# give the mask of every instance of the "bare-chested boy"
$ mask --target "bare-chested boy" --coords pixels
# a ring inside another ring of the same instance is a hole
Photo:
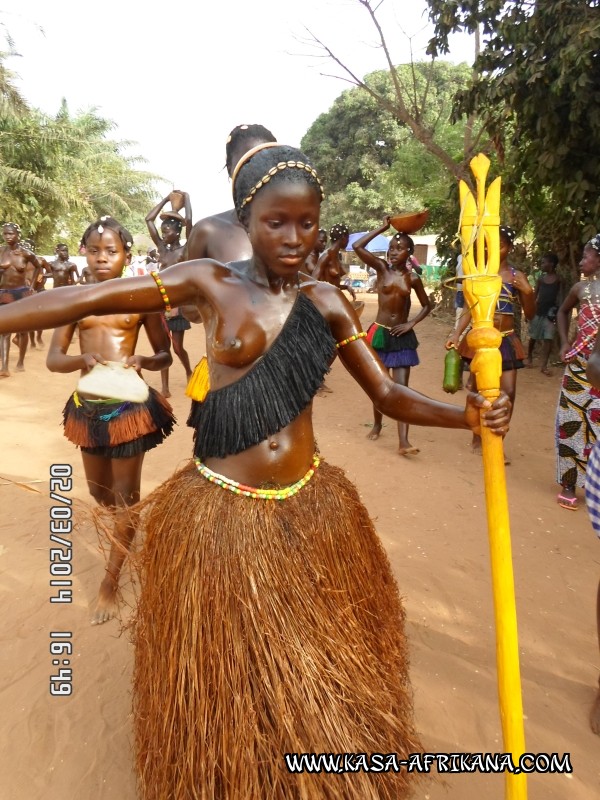
[[[51,264],[52,275],[53,279],[53,288],[59,288],[65,286],[74,285],[79,282],[79,276],[76,264],[69,260],[69,252],[66,244],[58,243],[55,248],[56,258]]]
[[[0,304],[11,303],[32,294],[32,283],[40,267],[40,263],[34,254],[24,246],[21,240],[21,229],[16,223],[8,222],[2,226],[2,233],[5,244],[0,249]],[[3,334],[0,338],[0,378],[9,377],[9,354],[11,339],[9,334]],[[19,351],[19,356],[15,369],[20,372],[24,370],[24,359],[28,344],[28,335],[20,332],[17,336]]]
[[[145,452],[159,444],[172,430],[174,420],[170,405],[152,388],[145,402],[124,401],[107,385],[106,394],[90,396],[77,391],[69,398],[64,410],[65,436],[80,447],[89,491],[96,501],[114,512],[114,542],[111,548],[105,576],[101,584],[91,624],[101,624],[116,614],[118,582],[121,568],[135,532],[135,519],[128,507],[139,501],[142,466]],[[121,362],[139,373],[143,369],[158,371],[171,363],[170,342],[159,314],[118,314],[88,317],[76,323],[54,330],[46,365],[51,371],[88,373],[98,364]],[[130,257],[131,236],[115,219],[105,216],[87,228],[82,238],[88,266],[97,282],[119,278]],[[139,333],[143,325],[153,350],[152,356],[136,355],[135,350]],[[79,333],[80,355],[66,355],[76,329]]]

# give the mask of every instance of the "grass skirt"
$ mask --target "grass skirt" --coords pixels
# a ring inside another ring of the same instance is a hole
[[[560,393],[556,421],[557,477],[557,483],[570,487],[585,487],[586,470],[588,458],[600,432],[600,391],[593,388],[587,379],[586,372],[587,361],[580,356],[566,366]]]
[[[240,498],[202,478],[191,463],[149,496],[146,511],[147,538],[141,556],[141,593],[135,625],[134,718],[140,796],[145,800],[361,800],[404,798],[413,775],[404,773],[290,774],[285,769],[284,753],[397,753],[400,760],[421,747],[414,730],[403,612],[388,560],[355,489],[341,470],[323,463],[309,483],[295,496],[282,502]]]
[[[112,458],[126,458],[141,454],[157,446],[172,432],[175,420],[171,406],[156,390],[150,388],[148,400],[140,403],[119,400],[93,401],[78,397],[76,402],[76,393],[70,396],[63,410],[64,435],[73,443],[89,454]]]

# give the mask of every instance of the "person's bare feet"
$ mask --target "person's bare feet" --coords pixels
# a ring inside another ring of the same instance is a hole
[[[526,359],[524,363],[527,368],[532,368],[533,366],[533,364],[532,359],[528,359],[530,358]]]
[[[398,453],[402,456],[409,456],[418,454],[420,451],[420,449],[409,444],[404,447],[399,447]]]
[[[91,625],[98,625],[109,621],[116,616],[118,609],[117,596],[118,584],[111,575],[107,575],[101,584],[96,604],[91,621]]]
[[[23,372],[25,371],[24,364],[17,363],[15,367],[15,371],[18,372]]]
[[[1,371],[0,372],[0,378],[6,378],[10,377],[10,372],[7,370],[3,370]]]
[[[590,725],[592,730],[595,734],[600,735],[600,685],[594,703],[590,712]]]
[[[163,387],[161,390],[161,395],[162,393],[163,397],[167,399],[171,397],[171,393],[168,387]]]
[[[372,429],[371,430],[367,436],[367,439],[372,440],[376,440],[379,438],[381,431],[382,426],[380,425],[373,425]]]
[[[475,455],[482,455],[482,445],[480,436],[474,434],[472,440],[471,445],[472,453]]]
[[[543,375],[550,377],[554,374],[553,373],[548,367],[545,367],[540,370]]]

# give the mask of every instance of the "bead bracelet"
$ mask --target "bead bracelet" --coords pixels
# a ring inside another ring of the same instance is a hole
[[[157,271],[151,271],[150,274],[153,278],[158,288],[165,306],[167,312],[170,312],[172,310],[168,296],[166,290],[160,277]]]
[[[298,493],[308,482],[311,479],[320,463],[320,458],[316,454],[313,458],[311,467],[303,477],[293,484],[288,486],[276,489],[262,489],[245,485],[212,471],[197,458],[194,459],[198,470],[203,477],[222,488],[230,491],[235,494],[257,499],[272,500],[277,500],[281,501],[289,498]]]
[[[349,337],[341,341],[336,343],[336,347],[339,348],[359,339],[367,336],[367,332],[362,331]]]

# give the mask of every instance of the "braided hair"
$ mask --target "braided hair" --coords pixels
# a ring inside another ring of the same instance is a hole
[[[226,145],[226,167],[229,175],[231,176],[234,167],[233,158],[234,153],[239,150],[244,143],[273,142],[277,141],[274,135],[264,126],[258,124],[244,125],[235,126],[229,135]]]
[[[277,145],[257,151],[252,155],[236,169],[233,185],[233,195],[234,205],[239,219],[242,224],[246,224],[249,217],[251,202],[257,191],[269,183],[306,183],[315,189],[322,199],[324,194],[316,172],[304,154],[298,149],[283,145]]]
[[[133,238],[129,231],[122,226],[117,220],[110,216],[106,215],[101,217],[93,223],[85,230],[81,239],[80,246],[85,247],[90,235],[95,232],[102,234],[105,228],[113,231],[118,235],[122,242],[126,252],[130,252],[133,242]]]
[[[514,229],[510,227],[502,224],[499,228],[500,237],[504,236],[511,246],[513,245],[517,235],[517,233]]]
[[[167,212],[161,215],[162,222],[161,224],[161,228],[167,225],[174,227],[178,235],[181,233],[183,225],[183,220],[180,215],[175,215],[175,212]]]
[[[587,242],[587,246],[591,247],[597,254],[600,254],[600,233],[597,233],[594,237]]]
[[[10,228],[14,229],[17,233],[21,233],[21,229],[19,225],[17,223],[11,222],[5,222],[2,226],[2,230],[9,228]]]
[[[390,241],[390,245],[393,242],[399,242],[404,239],[408,244],[409,255],[413,255],[415,248],[414,240],[407,234],[402,232],[399,232],[394,235]]]
[[[338,241],[346,236],[349,236],[350,232],[348,226],[343,223],[335,223],[331,228],[329,232],[329,236],[332,243]]]

